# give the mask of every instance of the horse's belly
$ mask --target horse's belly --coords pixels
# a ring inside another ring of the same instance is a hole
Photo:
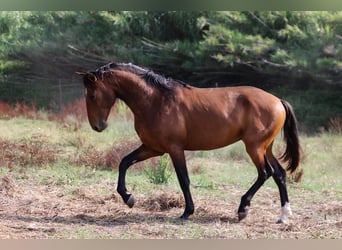
[[[220,131],[214,131],[216,132],[208,133],[208,132],[192,136],[188,136],[186,145],[185,150],[210,150],[220,148],[234,143],[241,139],[240,138],[237,133],[227,133],[227,131],[224,132],[226,133],[216,133]]]

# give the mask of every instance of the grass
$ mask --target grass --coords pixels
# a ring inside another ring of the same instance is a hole
[[[170,170],[170,161],[168,155],[164,155],[159,158],[158,163],[153,166],[152,166],[148,164],[145,164],[144,171],[145,174],[151,183],[156,184],[168,184],[171,176]]]
[[[102,133],[92,131],[86,121],[79,122],[76,127],[76,120],[70,117],[62,120],[32,119],[21,117],[11,117],[0,121],[0,194],[7,198],[0,200],[0,238],[152,238],[237,238],[241,239],[258,238],[341,238],[342,192],[342,135],[337,133],[323,133],[312,136],[300,136],[305,158],[300,166],[304,173],[302,181],[298,183],[289,178],[288,189],[294,213],[291,225],[274,225],[280,211],[278,190],[271,177],[253,198],[250,214],[244,222],[236,224],[236,211],[241,197],[253,183],[258,175],[241,142],[222,149],[205,152],[186,152],[186,156],[191,183],[191,189],[196,209],[190,221],[184,223],[174,219],[182,213],[184,202],[174,169],[170,170],[171,175],[167,184],[154,184],[150,182],[145,172],[146,165],[158,166],[158,158],[131,167],[127,173],[127,189],[135,195],[137,201],[133,210],[125,206],[116,191],[118,174],[117,167],[121,158],[139,145],[130,116],[126,114],[123,106],[110,117],[109,128]],[[282,151],[283,143],[279,137],[274,149],[279,156]]]
[[[342,190],[342,156],[340,152],[342,152],[342,137],[335,134],[326,133],[315,137],[307,137],[302,140],[302,142],[305,154],[305,160],[302,166],[305,172],[305,177],[301,183],[302,187],[310,190],[317,191]]]

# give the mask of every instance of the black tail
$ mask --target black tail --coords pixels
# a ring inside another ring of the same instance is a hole
[[[288,161],[288,165],[287,168],[291,173],[295,171],[297,168],[299,164],[300,160],[300,146],[299,142],[298,133],[297,121],[293,110],[291,105],[287,102],[283,100],[281,100],[286,112],[286,118],[283,129],[284,131],[284,139],[286,142],[286,149],[284,153],[281,157],[281,160],[286,161]]]

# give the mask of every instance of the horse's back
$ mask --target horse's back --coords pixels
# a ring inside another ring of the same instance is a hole
[[[276,97],[269,93],[257,88],[247,86],[243,87],[233,87],[204,89],[190,88],[183,97],[185,105],[183,110],[184,114],[185,126],[187,130],[187,149],[194,150],[202,149],[200,150],[219,148],[233,143],[248,136],[256,134],[270,134],[274,130],[280,130],[284,121],[284,112],[280,100]]]

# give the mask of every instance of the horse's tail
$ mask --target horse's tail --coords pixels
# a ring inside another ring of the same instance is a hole
[[[300,147],[298,133],[297,119],[296,118],[292,107],[289,103],[284,100],[281,100],[286,112],[286,118],[283,129],[284,131],[284,139],[286,142],[286,149],[284,153],[280,158],[280,159],[284,161],[288,161],[288,165],[287,168],[291,173],[295,171],[299,165],[301,152]]]

